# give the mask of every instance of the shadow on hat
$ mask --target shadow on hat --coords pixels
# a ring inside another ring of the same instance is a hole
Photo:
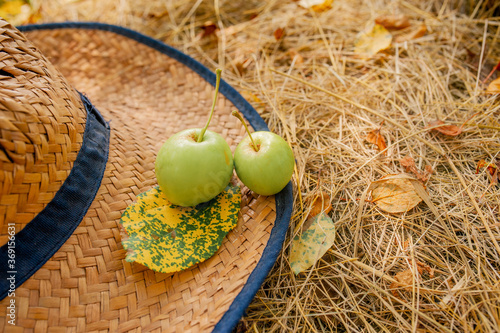
[[[125,261],[126,252],[121,245],[119,221],[126,207],[135,201],[137,195],[157,185],[154,169],[156,153],[169,136],[183,129],[204,126],[212,99],[216,75],[195,60],[160,42],[130,30],[114,26],[91,23],[67,23],[25,26],[22,33],[0,19],[0,245],[0,331],[127,332],[230,332],[238,322],[275,262],[283,244],[292,209],[292,184],[273,197],[258,196],[244,187],[238,225],[226,236],[219,251],[208,260],[183,271],[172,274],[157,273],[141,265]],[[223,136],[233,150],[244,135],[244,129],[230,111],[236,108],[244,115],[254,130],[266,130],[267,126],[254,109],[228,83],[222,82],[216,112],[210,128]]]

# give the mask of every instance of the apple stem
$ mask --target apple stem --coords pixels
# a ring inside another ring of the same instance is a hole
[[[200,134],[197,139],[197,143],[203,141],[203,138],[206,131],[207,130],[212,118],[216,104],[220,84],[221,76],[222,69],[216,69],[216,81],[215,92],[211,109],[208,120],[205,126],[201,131]]]
[[[255,143],[251,134],[243,118],[239,112],[235,110],[233,110],[232,113],[232,115],[239,119],[242,123],[243,124],[248,135],[249,136],[252,143],[253,148],[256,152],[259,151],[258,147]]]

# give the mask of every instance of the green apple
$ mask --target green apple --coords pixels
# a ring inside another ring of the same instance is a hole
[[[246,125],[241,116],[235,111],[232,113],[243,122],[248,134],[238,145],[234,153],[234,163],[237,175],[242,182],[251,190],[260,195],[272,195],[281,191],[291,179],[294,168],[294,156],[292,150],[286,141],[281,137],[271,132],[264,131],[260,131],[250,134]]]
[[[228,144],[219,134],[209,130],[205,132],[203,140],[198,143],[197,139],[202,129],[188,129],[179,132],[170,137],[163,145],[158,153],[155,165],[156,176],[160,187],[171,203],[181,206],[193,206],[210,200],[223,191],[228,184],[233,174],[233,160],[232,153]]]
[[[217,69],[217,78],[214,99],[208,121],[204,128],[187,129],[179,132],[170,137],[162,146],[157,155],[155,163],[155,171],[158,183],[162,191],[171,203],[181,206],[193,206],[210,200],[223,191],[229,183],[233,173],[233,158],[231,150],[226,141],[218,134],[207,129],[214,112],[220,80],[221,71]]]

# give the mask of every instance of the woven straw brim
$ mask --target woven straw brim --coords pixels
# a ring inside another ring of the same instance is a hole
[[[242,208],[237,227],[227,235],[220,249],[212,258],[187,270],[173,274],[162,274],[124,260],[126,253],[121,244],[119,221],[124,209],[135,200],[137,195],[157,185],[154,170],[155,156],[163,142],[172,134],[186,128],[201,127],[205,124],[215,89],[191,69],[152,48],[124,36],[103,30],[67,28],[30,31],[26,36],[34,43],[77,90],[86,95],[110,124],[111,130],[109,159],[101,186],[91,207],[76,231],[52,258],[16,291],[17,313],[17,329],[40,332],[134,331],[139,332],[200,332],[211,331],[231,305],[261,258],[276,217],[275,197],[257,196],[242,186]],[[245,134],[240,122],[230,115],[235,106],[224,96],[219,95],[216,112],[209,128],[221,134],[233,149]],[[0,328],[8,326],[4,314],[0,312]],[[5,298],[1,303],[2,312],[9,300]]]

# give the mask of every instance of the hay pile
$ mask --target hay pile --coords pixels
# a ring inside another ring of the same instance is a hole
[[[180,1],[135,1],[62,0],[42,3],[42,22],[71,20],[100,21],[126,26],[162,40],[199,60],[210,68],[224,68],[224,78],[248,99],[265,119],[273,131],[282,135],[293,147],[297,160],[297,171],[293,180],[295,187],[295,208],[287,241],[277,263],[251,305],[238,329],[256,332],[360,332],[495,332],[500,328],[500,186],[491,183],[492,178],[485,167],[476,170],[479,161],[500,161],[500,97],[484,93],[486,86],[497,74],[482,82],[500,60],[500,5],[495,1],[337,0],[323,13],[301,8],[296,1]],[[296,276],[291,272],[289,262],[290,242],[305,221],[312,201],[322,190],[330,196],[333,209],[329,214],[335,222],[337,230],[335,245],[311,269]],[[430,166],[432,173],[426,183],[427,201],[402,214],[388,214],[370,201],[369,184],[385,175],[407,173],[400,160],[407,156],[414,158],[418,170]],[[369,57],[360,57],[353,51],[357,34],[382,14],[404,14],[410,18],[411,28],[425,25],[427,32],[423,37],[392,45],[389,49]],[[429,130],[428,125],[439,119],[449,125],[463,126],[463,133],[452,136]],[[366,140],[367,134],[377,129],[388,147],[384,152]]]

